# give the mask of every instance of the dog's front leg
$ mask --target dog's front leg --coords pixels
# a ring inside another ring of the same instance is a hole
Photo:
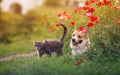
[[[72,50],[72,56],[76,56],[76,54],[75,50]]]

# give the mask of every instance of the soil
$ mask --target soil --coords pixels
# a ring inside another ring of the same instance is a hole
[[[20,54],[12,55],[6,57],[0,58],[0,62],[10,61],[10,60],[23,57],[30,57],[35,55],[36,53],[37,55],[36,51],[33,52],[24,54]]]

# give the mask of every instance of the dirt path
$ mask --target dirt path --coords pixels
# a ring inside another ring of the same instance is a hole
[[[6,57],[0,58],[0,62],[9,61],[13,59],[24,57],[27,57],[34,56],[36,53],[37,55],[36,51],[33,52],[25,54],[19,54],[13,55]]]

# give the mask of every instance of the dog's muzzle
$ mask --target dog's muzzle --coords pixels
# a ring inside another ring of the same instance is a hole
[[[75,39],[72,39],[72,43],[73,45],[77,45],[78,44]]]
[[[72,42],[75,42],[75,39],[72,39]]]
[[[79,40],[79,42],[75,42],[77,41],[74,39],[72,39],[72,44],[75,45],[76,45],[83,42],[83,40]]]

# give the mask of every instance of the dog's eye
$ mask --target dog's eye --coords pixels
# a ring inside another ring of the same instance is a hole
[[[81,38],[80,34],[79,36],[78,34],[78,38]]]

